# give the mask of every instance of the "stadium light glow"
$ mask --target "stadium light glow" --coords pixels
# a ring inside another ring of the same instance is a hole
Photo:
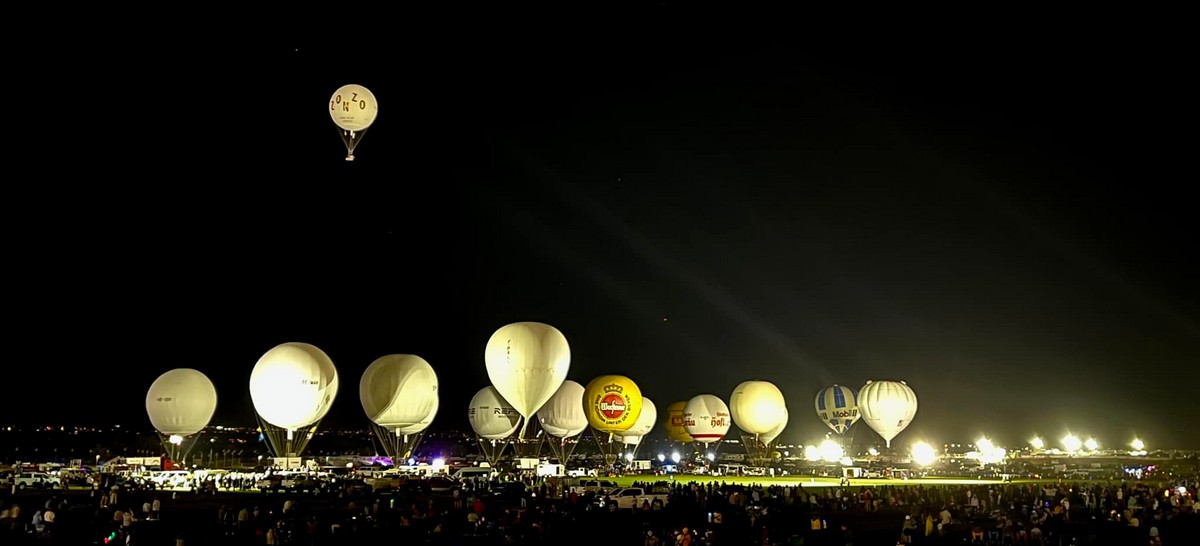
[[[1030,444],[1034,449],[1039,450],[1045,449],[1045,443],[1043,439],[1039,437],[1035,437],[1030,440]]]
[[[1130,445],[1136,451],[1141,451],[1145,449],[1145,445],[1143,441],[1138,438],[1134,438]]]
[[[1072,434],[1069,434],[1062,439],[1062,445],[1068,453],[1074,453],[1079,451],[1083,445],[1080,439]]]
[[[930,444],[923,442],[917,442],[911,446],[911,456],[913,461],[919,465],[924,466],[932,465],[937,459],[937,454],[935,449]]]
[[[1099,445],[1097,441],[1093,438],[1089,438],[1084,442],[1084,446],[1090,451],[1094,451],[1098,450]]]
[[[821,460],[821,455],[820,451],[817,446],[809,445],[805,446],[804,455],[805,459],[810,462],[815,462]]]
[[[827,439],[822,442],[818,448],[821,459],[827,462],[838,462],[844,455],[844,449],[831,439]]]

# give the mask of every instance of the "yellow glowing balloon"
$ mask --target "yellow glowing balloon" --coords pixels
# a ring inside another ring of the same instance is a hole
[[[684,426],[683,412],[688,401],[679,401],[670,404],[667,408],[666,413],[667,417],[664,424],[668,438],[672,441],[683,443],[689,443],[694,441]]]
[[[595,378],[586,386],[583,403],[585,414],[590,425],[601,432],[619,433],[629,430],[637,421],[642,409],[642,395],[637,385],[627,377],[616,375],[606,375]]]

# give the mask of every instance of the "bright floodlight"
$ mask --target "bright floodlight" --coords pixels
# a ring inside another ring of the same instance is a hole
[[[715,459],[715,455],[712,453],[710,452],[706,454],[706,458],[710,461],[714,461]]]
[[[869,455],[874,456],[878,456],[879,452],[876,448],[872,447],[868,449],[868,451]]]
[[[1069,434],[1062,439],[1062,445],[1067,451],[1072,453],[1080,450],[1082,446],[1082,443],[1080,439],[1072,434]]]
[[[665,455],[660,453],[657,457],[658,461],[661,463],[665,461]]]
[[[626,453],[625,457],[626,461],[631,462],[633,461],[634,456],[632,452],[628,453]]]
[[[680,453],[676,451],[672,453],[671,458],[675,463],[679,463],[681,459],[681,457]]]
[[[841,465],[846,466],[851,466],[855,463],[854,462],[852,458],[848,456],[843,456],[839,461]]]
[[[981,453],[985,453],[990,451],[994,449],[994,445],[987,437],[978,439],[976,442],[976,446]]]
[[[175,445],[179,445],[183,442],[183,437],[179,435],[170,435],[168,439],[168,443]]]
[[[431,463],[433,467],[440,467],[445,466],[445,460],[442,458],[434,458]]]
[[[1041,450],[1045,448],[1045,444],[1044,440],[1039,437],[1035,437],[1029,442],[1034,449]]]
[[[1145,445],[1143,441],[1137,438],[1135,438],[1131,443],[1131,447],[1136,451],[1140,451],[1145,449]]]
[[[1098,448],[1098,442],[1093,438],[1089,438],[1084,442],[1084,446],[1090,451],[1096,451]]]
[[[838,462],[844,455],[844,449],[832,440],[827,439],[822,442],[818,448],[818,451],[821,459],[827,462]]]
[[[821,455],[820,451],[817,446],[809,445],[805,447],[805,459],[810,462],[815,462],[821,460]]]
[[[937,458],[937,454],[934,448],[930,445],[924,442],[916,442],[911,449],[912,461],[922,466],[928,466],[934,463]]]

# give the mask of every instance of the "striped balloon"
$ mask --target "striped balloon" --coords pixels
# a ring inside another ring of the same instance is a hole
[[[821,390],[816,394],[815,406],[818,417],[837,434],[841,435],[859,419],[860,415],[854,391],[847,387],[838,385],[834,385]]]

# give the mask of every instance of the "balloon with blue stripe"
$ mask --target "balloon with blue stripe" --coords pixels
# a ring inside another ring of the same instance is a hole
[[[860,414],[854,390],[836,384],[820,390],[816,395],[815,406],[818,417],[836,433],[840,435],[844,433],[860,418]]]

